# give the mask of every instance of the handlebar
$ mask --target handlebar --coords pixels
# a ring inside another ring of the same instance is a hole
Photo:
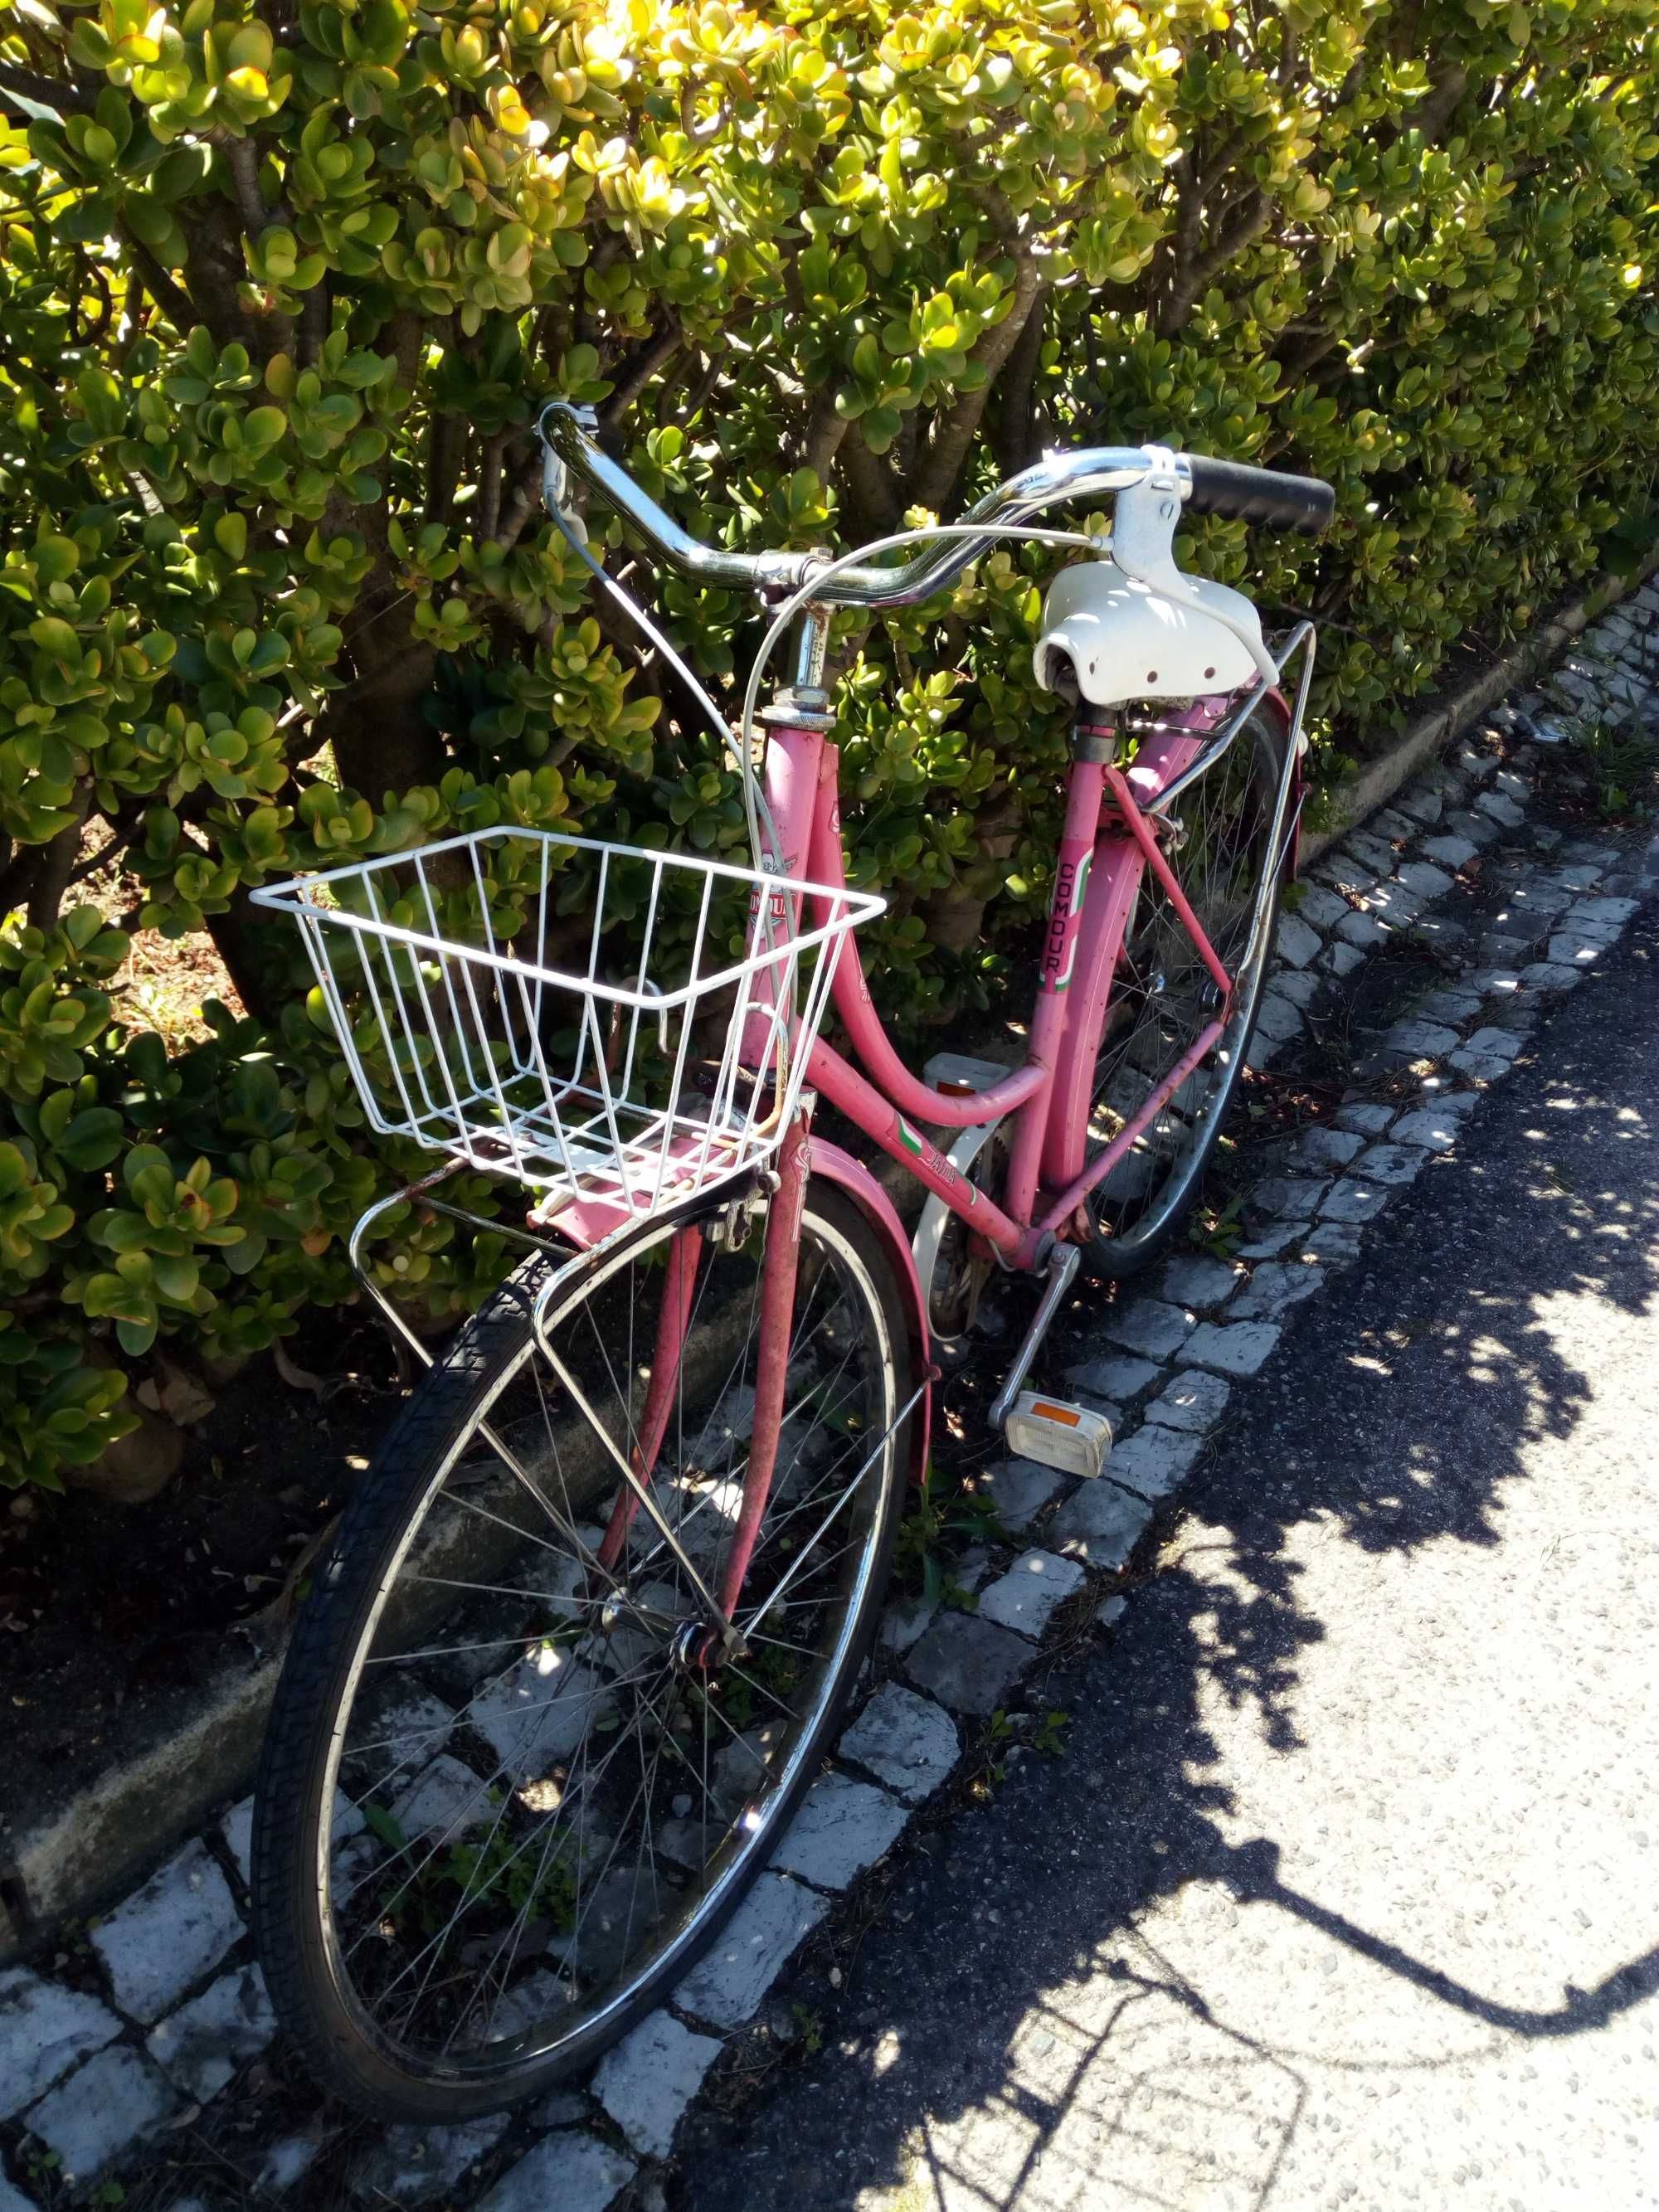
[[[1064,500],[1083,501],[1127,490],[1172,460],[1182,497],[1198,511],[1234,515],[1318,534],[1334,514],[1334,491],[1319,480],[1142,447],[1094,447],[1048,455],[986,495],[962,516],[963,526],[1018,523]],[[828,562],[817,552],[741,553],[702,544],[666,514],[598,443],[594,410],[555,401],[544,410],[538,426],[544,448],[544,492],[550,507],[562,509],[570,477],[579,479],[608,501],[659,556],[696,581],[769,593],[798,592]],[[983,538],[963,535],[945,540],[898,568],[852,566],[825,583],[825,604],[874,608],[917,604],[946,587],[998,541],[989,532]]]

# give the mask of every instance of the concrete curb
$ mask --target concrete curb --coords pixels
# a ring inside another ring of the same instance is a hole
[[[1455,740],[1479,718],[1547,664],[1595,621],[1637,592],[1659,568],[1657,550],[1626,580],[1603,574],[1586,591],[1505,652],[1488,669],[1475,673],[1449,692],[1440,694],[1387,750],[1370,760],[1333,793],[1332,808],[1340,819],[1332,826],[1303,834],[1299,860],[1304,868],[1385,804],[1434,754]]]

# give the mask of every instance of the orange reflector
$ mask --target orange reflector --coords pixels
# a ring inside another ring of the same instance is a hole
[[[1035,1416],[1058,1422],[1066,1426],[1075,1428],[1079,1425],[1080,1414],[1075,1408],[1057,1405],[1038,1400],[1033,1402],[1028,1410]]]

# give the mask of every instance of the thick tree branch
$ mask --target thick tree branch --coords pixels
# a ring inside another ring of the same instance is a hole
[[[981,335],[972,357],[986,371],[985,380],[975,392],[963,392],[934,418],[927,445],[916,472],[911,501],[944,516],[988,401],[990,392],[1038,303],[1043,289],[1036,259],[1028,245],[1022,241],[1016,248],[1017,270],[1012,303],[1003,320]]]
[[[1007,361],[997,389],[997,411],[992,441],[998,462],[1005,476],[1016,473],[1036,458],[1041,444],[1035,404],[1036,380],[1041,363],[1049,287],[1042,286]]]
[[[677,319],[671,319],[667,325],[619,365],[615,389],[600,410],[602,422],[608,426],[614,425],[679,350],[685,340]]]
[[[839,465],[856,531],[860,537],[872,538],[890,532],[902,524],[904,505],[892,474],[882,459],[869,450],[857,422],[851,423],[838,452]]]
[[[76,818],[46,845],[40,866],[31,885],[27,905],[28,925],[47,933],[55,926],[63,898],[80,852],[85,819],[91,799],[91,783],[84,782],[78,786],[71,805]]]
[[[1276,204],[1259,189],[1252,189],[1216,242],[1176,270],[1155,319],[1158,336],[1173,337],[1183,328],[1195,304],[1213,277],[1237,257],[1267,228]]]
[[[803,447],[802,465],[814,471],[821,483],[828,484],[831,469],[849,428],[847,419],[836,410],[836,389],[831,383],[820,387],[811,410]]]

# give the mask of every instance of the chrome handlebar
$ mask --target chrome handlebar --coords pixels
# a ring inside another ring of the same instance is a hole
[[[682,528],[597,443],[594,410],[556,400],[544,410],[538,427],[544,448],[544,495],[550,508],[563,512],[573,477],[598,493],[642,537],[653,552],[697,582],[750,589],[763,594],[797,592],[830,561],[820,552],[769,552],[750,555],[706,545]],[[1100,447],[1049,455],[988,493],[962,517],[963,525],[1018,523],[1060,501],[1115,495],[1146,480],[1158,465],[1173,463],[1185,498],[1192,478],[1188,457],[1135,447]],[[917,604],[946,587],[998,541],[991,533],[983,538],[953,537],[899,568],[855,567],[842,570],[826,585],[825,604],[874,608]]]

